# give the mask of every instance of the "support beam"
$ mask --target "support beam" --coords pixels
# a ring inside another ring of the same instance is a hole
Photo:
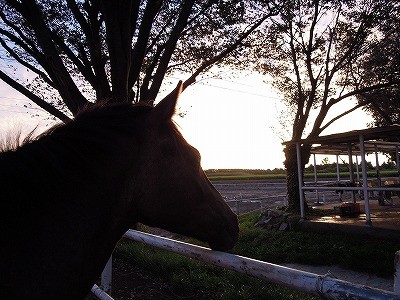
[[[355,156],[356,160],[356,175],[357,181],[360,181],[359,166],[358,157],[357,155]]]
[[[399,147],[397,146],[395,147],[396,155],[396,165],[398,173],[399,179],[400,177],[400,168],[399,161],[400,163],[399,158]]]
[[[366,160],[365,156],[366,156],[364,144],[364,137],[360,133],[359,138],[360,146],[361,158],[363,182],[363,191],[365,204],[366,224],[368,225],[372,225],[370,213],[369,195],[368,190],[367,168]]]
[[[336,158],[337,174],[337,180],[339,183],[340,179],[340,175],[339,160],[339,156],[337,153]]]
[[[314,178],[316,185],[318,180],[317,175],[316,158],[316,154],[314,152],[313,156],[314,166]],[[315,191],[316,197],[316,203],[314,204],[319,205],[320,205],[319,198],[319,191],[317,190]]]
[[[350,177],[349,179],[351,183],[354,183],[354,173],[353,166],[352,149],[352,144],[350,143],[348,143],[348,152],[349,170]],[[354,190],[352,193],[352,199],[353,203],[356,203],[356,198]]]
[[[303,172],[302,168],[301,149],[301,145],[300,143],[296,143],[297,162],[298,170],[298,181],[299,185],[300,201],[300,207],[301,219],[304,220],[305,218],[305,212],[304,203],[305,199],[304,198],[303,183]]]

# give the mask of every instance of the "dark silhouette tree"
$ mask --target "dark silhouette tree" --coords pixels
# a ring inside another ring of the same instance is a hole
[[[360,79],[371,84],[377,84],[384,78],[390,79],[394,81],[400,76],[400,54],[399,50],[400,46],[400,6],[398,5],[391,8],[385,19],[380,22],[379,27],[381,35],[378,45],[374,47],[368,56],[364,61],[362,65],[362,74],[354,73]],[[400,85],[395,85],[385,89],[375,90],[361,94],[357,96],[359,103],[368,103],[364,108],[367,112],[371,114],[374,120],[371,125],[378,126],[383,126],[396,124],[400,124]]]
[[[189,75],[184,84],[184,88],[193,83],[198,75],[232,55],[236,55],[244,45],[247,37],[270,17],[278,12],[278,6],[272,1],[252,1],[251,5],[245,1],[198,0],[163,1],[105,0],[2,0],[0,4],[0,38],[1,50],[0,79],[27,97],[45,110],[62,120],[67,120],[84,106],[98,101],[121,102],[137,102],[155,99],[165,76],[178,71]],[[33,80],[22,81],[12,70],[22,67],[32,74]]]
[[[399,21],[399,1],[367,1],[361,0],[339,1],[311,0],[298,0],[287,2],[279,15],[273,18],[273,24],[262,35],[258,36],[258,47],[249,48],[249,51],[256,49],[257,53],[250,53],[249,57],[257,57],[254,63],[260,71],[273,75],[273,85],[282,93],[290,111],[287,117],[291,119],[291,141],[309,137],[316,137],[335,121],[358,108],[373,103],[371,97],[365,98],[332,119],[327,119],[328,112],[344,100],[354,96],[381,91],[388,91],[400,87],[399,65],[392,65],[395,70],[389,74],[382,71],[372,78],[375,70],[375,63],[370,59],[374,55],[379,55],[379,49],[385,46],[385,39],[393,32],[388,29],[384,30],[382,24],[390,19]],[[285,146],[285,165],[287,173],[288,207],[293,210],[299,210],[298,175],[295,144]],[[309,148],[302,147],[303,170],[310,156]],[[310,117],[311,111],[316,117]],[[369,58],[370,65],[365,64]]]

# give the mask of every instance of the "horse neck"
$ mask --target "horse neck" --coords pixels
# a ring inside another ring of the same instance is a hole
[[[26,287],[27,291],[45,291],[44,299],[56,295],[64,294],[66,298],[75,299],[83,291],[87,290],[97,277],[112,251],[115,244],[127,228],[128,222],[126,213],[129,209],[127,202],[122,199],[121,191],[127,174],[130,170],[126,166],[135,164],[126,160],[129,151],[129,157],[134,158],[137,150],[133,149],[110,152],[95,143],[84,143],[79,139],[73,140],[55,136],[48,136],[13,153],[3,154],[0,160],[0,170],[8,169],[10,173],[1,177],[7,187],[2,205],[6,207],[3,213],[8,216],[0,221],[0,231],[13,241],[0,250],[0,256],[4,259],[0,268],[4,274],[13,272],[21,274],[23,281],[33,288]],[[115,150],[120,148],[116,140],[109,140]],[[97,153],[95,158],[88,156]],[[74,291],[68,290],[73,285]],[[23,245],[29,245],[28,249]]]

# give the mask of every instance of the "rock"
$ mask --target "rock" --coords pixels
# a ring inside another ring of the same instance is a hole
[[[260,227],[262,227],[268,230],[276,230],[283,231],[288,230],[292,228],[292,223],[297,223],[298,221],[298,217],[295,217],[290,214],[280,210],[274,210],[268,209],[260,214],[258,220],[255,224],[255,226]]]
[[[289,224],[284,222],[282,223],[281,223],[278,230],[280,231],[284,231],[288,229],[289,228]]]

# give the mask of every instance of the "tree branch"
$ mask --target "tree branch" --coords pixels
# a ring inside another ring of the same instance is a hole
[[[33,72],[40,76],[44,81],[52,87],[55,88],[54,84],[49,77],[45,73],[38,69],[37,68],[21,58],[14,50],[10,48],[4,40],[4,39],[0,37],[0,43],[5,50],[18,62],[22,65],[29,69]]]
[[[202,72],[217,62],[221,60],[229,54],[240,46],[241,46],[243,41],[260,26],[261,26],[264,21],[268,18],[275,14],[271,12],[263,17],[252,25],[249,29],[244,32],[241,37],[219,54],[208,60],[203,63],[189,78],[184,81],[183,86],[183,90],[196,81],[196,77]]]
[[[128,1],[116,0],[112,1],[104,0],[99,1],[102,15],[103,15],[106,26],[106,38],[108,50],[110,58],[112,89],[112,97],[111,101],[120,102],[127,102],[129,99],[129,77],[131,65],[131,47],[133,32],[132,18],[135,18],[135,7],[139,1]]]
[[[312,130],[312,134],[317,135],[327,128],[331,124],[338,119],[347,114],[362,106],[369,104],[372,100],[371,99],[360,102],[358,105],[334,118],[323,126],[321,127],[323,121],[326,116],[329,109],[335,104],[349,97],[362,94],[368,92],[383,88],[392,86],[400,83],[400,81],[392,81],[394,82],[389,82],[381,84],[374,85],[367,87],[359,89],[355,89],[355,90],[346,94],[335,99],[331,99],[326,106],[322,108],[316,119]]]
[[[352,108],[340,114],[333,118],[323,126],[319,128],[318,132],[314,132],[318,135],[322,132],[333,123],[344,116],[354,111],[359,108],[364,106],[372,102],[372,100],[366,100],[362,102],[361,102]]]
[[[23,86],[11,78],[6,74],[2,71],[0,69],[0,79],[4,81],[7,84],[19,92],[24,95],[40,107],[52,115],[60,119],[61,121],[66,122],[70,120],[70,118],[60,111],[39,97],[34,94]]]
[[[64,40],[60,37],[54,32],[52,30],[52,38],[54,41],[67,56],[76,67],[86,80],[94,87],[95,85],[95,77],[90,66],[85,66],[82,62],[73,52],[67,45]]]
[[[141,23],[136,43],[132,51],[132,55],[131,59],[132,63],[129,76],[129,83],[128,88],[130,90],[138,79],[141,69],[142,64],[146,53],[147,44],[154,19],[156,15],[161,7],[162,1],[158,0],[148,1],[144,13],[142,23]]]
[[[329,107],[331,107],[335,104],[346,98],[360,94],[361,94],[375,90],[392,86],[400,84],[400,80],[393,80],[395,81],[391,81],[384,83],[377,84],[369,86],[362,88],[356,89],[335,99],[331,99],[328,104]]]
[[[175,48],[178,41],[184,28],[186,27],[188,19],[195,1],[196,0],[186,0],[183,4],[177,20],[175,25],[171,32],[170,36],[168,40],[165,44],[164,52],[161,56],[157,69],[154,75],[152,83],[148,95],[149,99],[154,99],[158,93],[170,60]]]
[[[72,113],[76,114],[84,105],[88,103],[87,99],[82,95],[72,79],[68,71],[64,65],[51,38],[51,33],[48,27],[45,23],[42,17],[42,12],[34,0],[25,0],[20,3],[20,2],[13,0],[8,0],[8,3],[16,9],[27,21],[35,33],[39,45],[44,54],[44,58],[48,67],[51,71],[47,72],[54,83],[58,86],[58,90],[65,103]]]

